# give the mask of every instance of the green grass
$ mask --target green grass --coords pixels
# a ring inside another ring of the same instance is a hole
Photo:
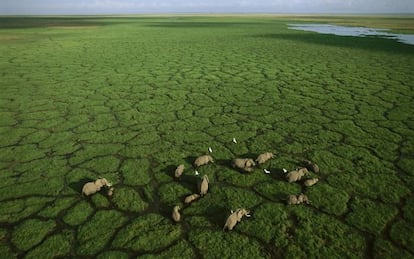
[[[287,29],[287,23],[319,22],[389,28],[396,32],[414,32],[413,17],[355,17],[242,15],[212,16],[70,17],[0,17],[0,253],[6,258],[96,257],[101,258],[159,257],[208,258],[226,257],[276,258],[413,257],[414,127],[413,105],[414,97],[414,46],[386,39],[342,37]],[[321,180],[312,187],[286,182],[281,169],[293,170],[303,159],[310,159],[319,165],[322,172],[310,175]],[[231,159],[238,157],[255,157],[262,152],[273,152],[276,156],[250,173],[242,173],[231,168]],[[82,184],[103,176],[115,185],[114,196],[107,197],[105,189],[91,197],[81,197]],[[230,232],[221,231],[227,216],[238,207],[250,208],[252,216],[244,219]],[[187,195],[197,192],[200,179],[206,173],[210,178],[210,189],[206,196],[187,206],[182,203]],[[216,162],[198,169],[200,176],[196,176],[192,165],[196,157],[207,153],[210,146]],[[311,204],[286,205],[287,195],[307,194]],[[182,222],[173,223],[170,212],[175,205],[181,205]],[[181,180],[174,179],[174,170],[181,163],[186,167]],[[264,174],[263,169],[271,170],[271,174]]]
[[[44,222],[39,220],[33,219],[28,219],[17,226],[15,230],[11,239],[12,243],[19,249],[24,251],[28,250],[41,242],[48,232],[50,232],[56,227],[56,223],[52,220],[49,220]]]

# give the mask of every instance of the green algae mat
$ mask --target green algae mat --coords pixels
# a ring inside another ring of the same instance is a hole
[[[295,22],[295,17],[242,17],[143,16],[135,17],[0,17],[0,253],[2,258],[96,257],[101,258],[220,258],[306,258],[410,258],[414,257],[414,65],[414,46],[387,39],[344,37],[289,30],[287,24]],[[304,187],[302,183],[287,183],[282,169],[294,170],[305,158],[317,163],[321,170],[310,175],[320,181],[312,187]],[[256,157],[267,150],[276,156],[250,173],[243,173],[231,168],[231,159],[238,157]],[[110,198],[105,190],[88,197],[81,197],[82,185],[103,176],[114,185],[114,194]],[[231,210],[249,208],[252,217],[244,217],[231,232],[222,230]],[[204,174],[209,176],[209,192],[203,198],[184,206],[184,197],[198,191],[197,185]],[[286,205],[286,196],[306,193],[311,204]],[[192,165],[196,157],[210,153],[216,162],[195,169]],[[175,223],[171,218],[172,208],[180,204],[181,222]],[[174,170],[181,163],[186,168],[180,179],[174,179]],[[407,19],[403,26],[413,28],[414,19]],[[386,18],[386,25],[394,21]]]

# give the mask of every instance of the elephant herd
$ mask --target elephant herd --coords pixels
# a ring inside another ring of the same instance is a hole
[[[261,153],[254,161],[252,158],[236,158],[232,160],[232,167],[243,172],[251,173],[257,166],[266,162],[274,157],[274,154],[270,152]],[[314,163],[306,159],[301,167],[291,171],[284,170],[287,182],[291,183],[299,181],[305,176],[309,175],[309,170],[315,173],[319,173],[319,167]],[[98,178],[96,181],[85,183],[82,189],[82,194],[86,196],[90,196],[101,190],[101,188],[105,186],[107,190],[107,194],[110,198],[113,194],[114,190],[111,183],[104,178]],[[228,216],[223,229],[232,230],[238,222],[240,222],[243,216],[250,217],[250,211],[244,208],[239,208]],[[207,194],[209,187],[209,180],[207,175],[204,175],[201,179],[199,186],[199,193],[194,193],[185,197],[184,202],[187,205],[201,198]],[[305,194],[301,193],[300,195],[289,195],[286,200],[288,205],[295,205],[303,203],[309,204],[309,199]],[[209,155],[203,155],[195,159],[194,166],[196,169],[202,166],[210,163],[214,163],[213,157]],[[179,222],[181,219],[180,209],[182,208],[178,205],[173,208],[172,214],[172,218],[175,222]],[[174,170],[174,178],[179,179],[185,170],[185,166],[181,164]],[[312,179],[307,179],[303,182],[306,187],[310,187],[318,182],[319,178],[310,178]],[[266,174],[271,172],[265,169]]]
[[[254,161],[252,158],[236,158],[232,160],[232,167],[243,172],[251,173],[258,165],[263,164],[274,157],[274,154],[270,152],[261,153]],[[303,161],[304,167],[298,168],[289,172],[286,171],[286,180],[290,183],[300,181],[304,176],[309,175],[309,170],[318,173],[320,168],[314,163],[308,160]],[[243,216],[250,217],[250,211],[244,208],[240,208],[230,214],[227,219],[223,229],[232,230],[238,222],[240,222]],[[199,193],[192,194],[185,197],[184,202],[187,205],[197,200],[207,194],[209,181],[208,176],[205,175],[201,178],[201,182],[199,186]],[[309,198],[303,193],[297,196],[295,195],[289,195],[287,198],[287,205],[294,205],[304,203],[309,204]],[[202,166],[210,163],[214,163],[213,157],[209,155],[203,155],[195,159],[194,166],[196,169]],[[181,219],[180,209],[182,208],[178,205],[173,208],[172,214],[172,218],[175,222],[179,222]],[[179,179],[185,170],[185,166],[181,163],[176,169],[174,173],[174,178]],[[317,183],[320,180],[317,178],[313,178],[304,180],[304,186],[309,187]],[[266,174],[271,172],[265,169]],[[198,175],[197,170],[195,175]]]

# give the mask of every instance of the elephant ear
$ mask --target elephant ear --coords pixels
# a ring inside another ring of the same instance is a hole
[[[111,185],[106,178],[102,178],[101,180],[103,185],[110,186],[111,186]]]
[[[95,185],[100,187],[104,186],[105,183],[104,182],[102,178],[100,178],[95,181]]]
[[[244,212],[245,213],[243,209],[238,209],[236,212],[238,219],[240,219],[244,216]]]
[[[249,160],[246,159],[245,163],[244,164],[245,169],[246,167],[250,167],[249,164],[250,163]]]

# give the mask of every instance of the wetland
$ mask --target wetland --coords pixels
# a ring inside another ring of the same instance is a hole
[[[414,31],[414,19],[409,17],[352,17],[224,16],[0,17],[0,252],[3,258],[92,257],[97,258],[208,258],[231,257],[270,258],[342,257],[363,258],[414,258],[414,252],[414,87],[414,46],[376,37],[347,37],[288,29],[288,24],[324,22],[341,23],[378,28],[385,26],[397,33]],[[286,182],[283,169],[294,170],[305,158],[314,162],[321,168],[319,173],[310,173],[320,181],[311,187]],[[188,195],[197,192],[197,183],[204,174],[209,176],[209,191],[205,196],[181,209],[181,221],[176,223],[171,218],[172,209]],[[249,173],[241,173],[230,166],[230,161],[235,157],[254,158],[264,152],[273,152],[274,157]],[[89,197],[81,196],[82,184],[103,176],[114,185],[114,195],[110,197],[103,191]],[[231,232],[222,230],[230,211],[239,208],[249,209],[252,217],[244,218]],[[209,153],[216,161],[200,167],[196,176],[193,164],[196,157]],[[310,204],[286,205],[286,197],[302,193],[308,196]],[[186,167],[179,181],[174,178],[174,170],[180,163]]]

